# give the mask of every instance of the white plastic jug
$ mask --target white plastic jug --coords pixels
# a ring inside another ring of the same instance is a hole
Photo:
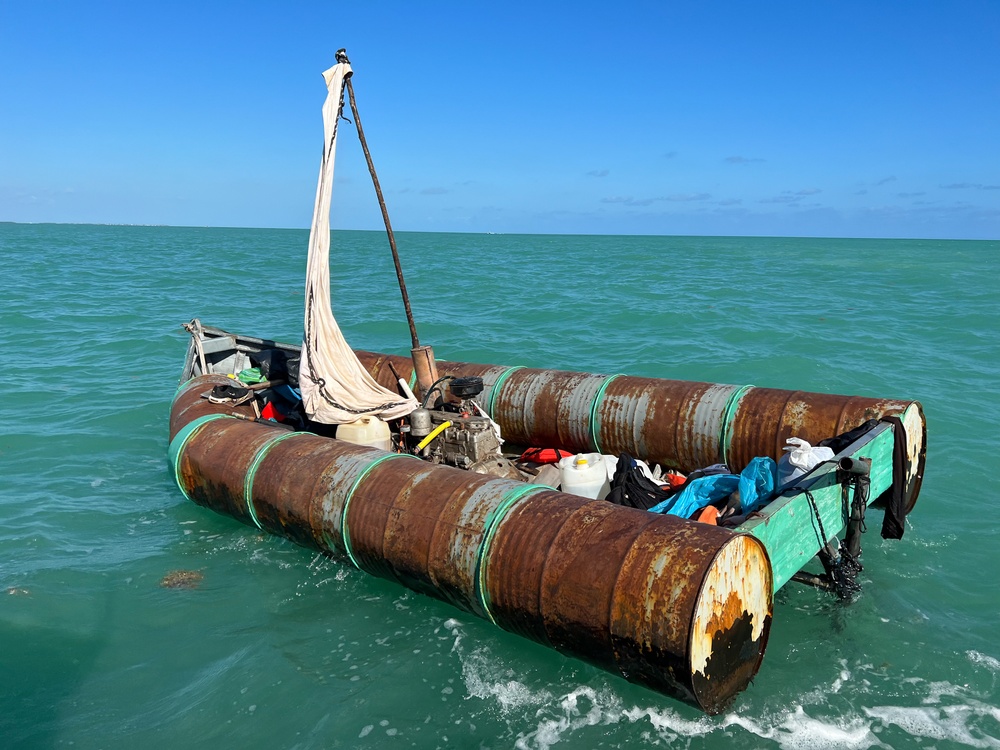
[[[388,451],[392,450],[391,432],[387,423],[375,417],[368,416],[359,418],[353,422],[341,424],[337,428],[336,437],[343,441],[359,445],[375,447]]]
[[[564,458],[559,461],[561,491],[589,498],[602,499],[606,497],[611,489],[604,457],[601,453],[587,453]]]
[[[810,471],[817,465],[834,457],[834,452],[829,447],[815,447],[803,439],[796,437],[791,437],[786,440],[785,454],[781,457],[777,467],[777,486],[780,488],[791,484],[799,478]]]

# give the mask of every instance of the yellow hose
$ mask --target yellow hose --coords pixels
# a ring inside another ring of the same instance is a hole
[[[446,421],[430,432],[416,447],[416,451],[420,451],[425,447],[442,432],[452,425],[452,421]]]

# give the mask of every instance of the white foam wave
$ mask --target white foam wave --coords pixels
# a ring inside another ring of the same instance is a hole
[[[466,684],[470,695],[481,698],[492,697],[496,699],[502,711],[507,712],[516,708],[533,705],[548,700],[551,696],[546,691],[536,692],[524,684],[514,680],[502,682],[479,681],[466,677]]]
[[[834,680],[821,691],[800,696],[795,703],[775,711],[731,712],[722,716],[690,718],[691,712],[685,709],[674,710],[659,703],[653,706],[625,705],[611,685],[601,688],[582,684],[563,694],[529,685],[485,646],[465,654],[460,622],[452,618],[445,623],[455,640],[452,650],[460,657],[467,696],[492,702],[503,715],[518,723],[535,718],[534,730],[518,732],[515,747],[519,750],[546,750],[574,736],[577,742],[597,739],[586,731],[594,727],[647,723],[640,736],[647,742],[671,746],[699,737],[716,737],[728,743],[741,740],[788,750],[863,750],[869,748],[891,748],[886,734],[893,726],[918,739],[1000,750],[1000,739],[988,734],[1000,720],[1000,708],[984,703],[965,686],[912,678],[901,680],[916,692],[910,696],[924,705],[861,707],[830,716],[829,696],[859,691],[868,695],[869,682],[854,675],[872,667],[868,664],[850,666],[844,659]],[[971,650],[967,655],[971,662],[1000,673],[1000,660]],[[600,730],[605,741],[608,730]]]
[[[694,737],[708,734],[716,728],[716,722],[707,716],[694,720],[685,719],[675,712],[668,709],[661,709],[633,707],[622,712],[622,716],[632,723],[643,720],[648,720],[653,730],[663,739],[671,740],[678,737]]]
[[[772,742],[786,750],[822,750],[885,747],[874,735],[863,719],[858,718],[846,725],[833,724],[808,716],[800,705],[767,719],[755,720],[732,713],[721,718],[701,717],[689,720],[673,709],[658,707],[625,707],[612,690],[600,691],[583,685],[538,710],[539,720],[535,730],[519,737],[516,743],[517,750],[547,750],[574,733],[592,727],[628,723],[648,722],[650,728],[641,735],[647,742],[671,746],[678,742],[708,735],[722,735],[729,743],[733,738],[733,727]]]
[[[962,705],[909,707],[881,706],[834,717],[813,716],[800,704],[770,714],[751,716],[733,712],[720,717],[687,718],[678,711],[661,707],[625,706],[612,689],[598,690],[588,686],[579,686],[561,697],[544,690],[533,690],[518,681],[497,681],[485,677],[495,666],[485,654],[478,653],[467,658],[465,665],[466,686],[472,696],[496,700],[504,713],[537,705],[535,729],[519,736],[515,743],[518,750],[546,750],[591,727],[647,722],[648,730],[642,733],[645,741],[671,745],[698,737],[715,736],[728,742],[739,741],[739,734],[753,735],[766,744],[786,750],[863,750],[869,748],[892,748],[879,735],[893,725],[915,738],[949,742],[977,748],[1000,749],[1000,740],[987,734],[981,727],[985,718],[988,723],[1000,721],[1000,709],[974,701]],[[935,698],[960,692],[939,685],[930,689]]]
[[[984,666],[996,673],[1000,674],[1000,660],[990,656],[974,650],[971,650],[965,653],[970,662],[979,666]]]
[[[771,740],[784,750],[833,750],[837,748],[860,749],[874,747],[887,747],[875,736],[869,723],[859,716],[834,723],[809,716],[800,704],[791,709],[780,713],[764,721],[757,721],[734,714],[727,715],[723,720],[722,727],[737,726],[761,738]]]
[[[550,702],[554,696],[546,689],[533,690],[525,683],[517,679],[514,671],[492,656],[488,647],[483,646],[466,655],[462,647],[463,636],[461,622],[452,617],[443,624],[450,631],[455,640],[451,652],[457,653],[461,661],[464,681],[468,696],[495,701],[501,712],[505,714],[520,708],[543,705]]]
[[[903,707],[885,706],[863,709],[868,716],[877,719],[885,725],[895,725],[911,736],[939,741],[949,741],[976,748],[1000,748],[1000,739],[983,734],[973,734],[969,726],[982,716],[990,716],[994,719],[1000,718],[1000,711],[993,707],[982,704],[969,704],[938,707]]]
[[[620,700],[609,691],[599,691],[587,686],[581,686],[561,697],[552,708],[558,710],[559,714],[541,720],[534,731],[518,738],[515,744],[516,750],[546,750],[563,739],[565,733],[600,725],[614,724],[622,719],[624,714]]]

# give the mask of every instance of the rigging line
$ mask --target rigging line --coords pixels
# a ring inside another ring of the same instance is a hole
[[[345,81],[354,121],[372,179],[384,221],[410,332],[413,349],[420,347],[409,299],[400,262],[397,248],[387,209],[373,162],[364,134],[358,111],[351,77],[347,77]],[[340,49],[337,53],[336,58],[338,62],[349,63],[345,49]]]

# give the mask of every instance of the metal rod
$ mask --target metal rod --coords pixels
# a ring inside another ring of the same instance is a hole
[[[800,571],[792,575],[791,580],[803,584],[811,586],[824,591],[830,592],[834,591],[834,586],[827,577]]]
[[[386,229],[410,331],[413,349],[420,347],[407,291],[401,267],[396,244],[387,209],[373,162],[364,134],[357,107],[351,78],[347,77],[346,84],[352,113],[359,137],[375,189]],[[345,50],[339,50],[337,54],[338,62],[349,62]]]

